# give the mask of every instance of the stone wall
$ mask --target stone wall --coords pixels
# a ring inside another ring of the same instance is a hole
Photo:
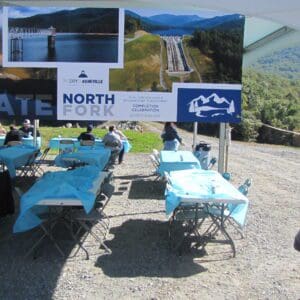
[[[295,132],[281,129],[273,127],[269,125],[263,124],[261,128],[260,128],[258,140],[260,142],[274,144],[285,145],[289,145],[293,146],[300,147],[300,133]]]

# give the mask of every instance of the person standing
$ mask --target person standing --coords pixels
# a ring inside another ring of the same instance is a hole
[[[34,129],[32,125],[31,124],[29,119],[25,119],[23,123],[23,125],[19,130],[23,132],[23,137],[28,138],[29,136],[33,136],[34,134]],[[40,137],[40,132],[38,130],[36,131],[37,137]]]
[[[173,123],[169,122],[166,122],[165,124],[163,133],[161,135],[162,141],[163,139],[164,146],[163,150],[172,151],[177,151],[179,147],[180,144],[183,145],[182,138],[180,138],[175,127]]]

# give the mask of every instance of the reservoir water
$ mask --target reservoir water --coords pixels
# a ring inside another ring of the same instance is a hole
[[[48,52],[47,35],[41,36],[28,37],[23,39],[23,57],[22,61],[29,62],[44,62],[42,61],[51,62],[96,62],[113,63],[118,62],[118,36],[106,36],[91,34],[56,34],[55,50]]]

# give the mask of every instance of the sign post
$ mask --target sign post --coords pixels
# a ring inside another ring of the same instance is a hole
[[[193,139],[192,150],[195,151],[195,149],[197,141],[196,141],[198,130],[198,122],[194,122],[194,125],[193,130],[194,128],[193,135]]]
[[[226,134],[226,124],[224,123],[220,123],[219,140],[219,149],[218,166],[218,172],[222,174],[223,172],[224,174],[224,160],[225,152]]]

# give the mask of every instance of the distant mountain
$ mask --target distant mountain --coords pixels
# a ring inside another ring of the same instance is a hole
[[[291,47],[286,48],[272,53],[259,59],[256,63],[252,65],[256,70],[266,72],[283,76],[290,79],[300,79],[300,42],[298,45]]]
[[[244,25],[244,18],[240,16],[242,15],[236,14],[221,16],[219,16],[207,19],[202,18],[196,15],[180,15],[164,14],[156,15],[149,17],[143,17],[131,11],[127,10],[125,14],[126,17],[125,28],[126,33],[132,32],[140,29],[145,30],[151,32],[158,30],[177,29],[182,28],[191,33],[196,29],[202,29],[206,30],[214,28],[219,28],[228,29],[240,27]]]
[[[65,32],[72,33],[70,32],[83,33],[118,33],[118,9],[92,8],[79,8],[72,10],[63,10],[47,14],[39,14],[25,18],[9,18],[9,27],[29,27],[48,28],[52,26],[56,28],[57,32]]]
[[[188,23],[185,24],[184,27],[192,28],[207,29],[211,29],[213,28],[222,26],[222,28],[227,29],[234,27],[239,23],[243,24],[244,22],[244,17],[238,14],[231,14],[233,15],[218,16],[211,18],[198,21],[195,21]]]
[[[200,21],[204,19],[196,15],[179,15],[165,14],[161,14],[159,15],[155,15],[148,18],[148,20],[150,20],[156,23],[159,23],[168,26],[168,27],[173,26],[175,27],[184,25],[185,24]]]

